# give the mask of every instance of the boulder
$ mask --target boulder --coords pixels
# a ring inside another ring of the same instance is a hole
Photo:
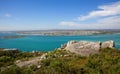
[[[106,41],[101,44],[101,48],[108,48],[106,47],[113,48],[114,46],[114,41],[112,40],[108,41]]]
[[[111,41],[106,41],[102,43],[101,42],[97,42],[83,41],[75,41],[71,40],[73,41],[69,41],[66,45],[65,49],[71,52],[78,54],[82,56],[90,56],[88,55],[98,53],[101,48],[108,48],[106,47],[113,48],[114,46],[114,41],[110,40]]]
[[[68,43],[65,49],[71,51],[69,52],[73,52],[83,56],[87,56],[91,54],[96,53],[99,51],[100,47],[100,42],[93,42],[85,41],[81,41],[79,42],[71,43],[70,45],[70,42]]]

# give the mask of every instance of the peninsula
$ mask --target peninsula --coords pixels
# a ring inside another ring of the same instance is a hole
[[[17,38],[21,38],[26,36],[21,35],[17,35],[15,36],[1,36],[0,38],[6,39]]]

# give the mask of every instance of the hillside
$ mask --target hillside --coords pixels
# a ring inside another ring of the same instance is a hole
[[[47,54],[43,60],[39,61],[39,63],[35,65],[29,65],[22,67],[17,66],[15,63],[15,62],[19,60],[24,61],[30,60],[40,56],[45,53],[36,52],[36,53],[25,52],[17,52],[13,54],[12,52],[8,51],[0,51],[0,67],[1,69],[0,74],[120,74],[120,50],[109,48],[103,48],[105,49],[100,49],[99,53],[85,57],[85,56],[76,55],[75,53],[72,53],[68,51],[64,50],[55,50],[47,53]]]

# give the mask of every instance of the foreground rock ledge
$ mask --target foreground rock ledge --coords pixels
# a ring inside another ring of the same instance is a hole
[[[110,48],[114,48],[114,41],[111,40],[103,42],[96,42],[82,41],[77,41],[71,40],[73,41],[69,41],[66,45],[65,47],[64,45],[64,49],[69,50],[67,51],[73,52],[82,56],[90,56],[88,55],[98,53],[101,48],[108,48],[106,47]]]

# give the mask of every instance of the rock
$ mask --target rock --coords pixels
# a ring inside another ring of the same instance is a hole
[[[32,52],[33,53],[35,53],[34,49]]]
[[[112,40],[108,41],[106,41],[101,44],[101,48],[108,48],[106,47],[113,48],[114,46],[114,41]]]
[[[22,60],[17,60],[16,63],[20,63],[21,61]]]
[[[37,68],[40,68],[41,66],[42,65],[38,65]]]
[[[90,56],[88,55],[98,53],[101,48],[105,48],[108,47],[113,48],[114,44],[114,41],[107,41],[102,43],[100,42],[96,42],[82,41],[77,41],[79,42],[75,41],[69,41],[66,45],[65,49],[71,52],[73,52],[82,56]]]
[[[66,46],[68,46],[72,44],[77,43],[77,41],[73,40],[71,41],[69,41]]]
[[[66,46],[66,44],[62,44],[61,47],[61,49],[64,49]]]
[[[40,58],[43,59],[41,60],[46,59],[46,57],[47,53],[43,54]]]
[[[57,50],[62,50],[62,48],[58,48]]]
[[[1,72],[5,70],[7,68],[5,67],[1,67],[0,70]]]
[[[85,41],[82,41],[78,42],[73,42],[75,43],[71,42],[73,43],[69,42],[69,45],[68,43],[65,49],[71,51],[69,52],[74,52],[75,53],[83,56],[87,56],[93,53],[97,53],[99,51],[100,47],[100,43],[98,42],[91,42]]]
[[[38,57],[36,57],[32,59],[26,61],[22,61],[18,63],[16,63],[17,66],[21,68],[21,67],[34,65],[38,65],[39,63],[39,61],[46,59],[46,57],[47,53],[44,54]]]

